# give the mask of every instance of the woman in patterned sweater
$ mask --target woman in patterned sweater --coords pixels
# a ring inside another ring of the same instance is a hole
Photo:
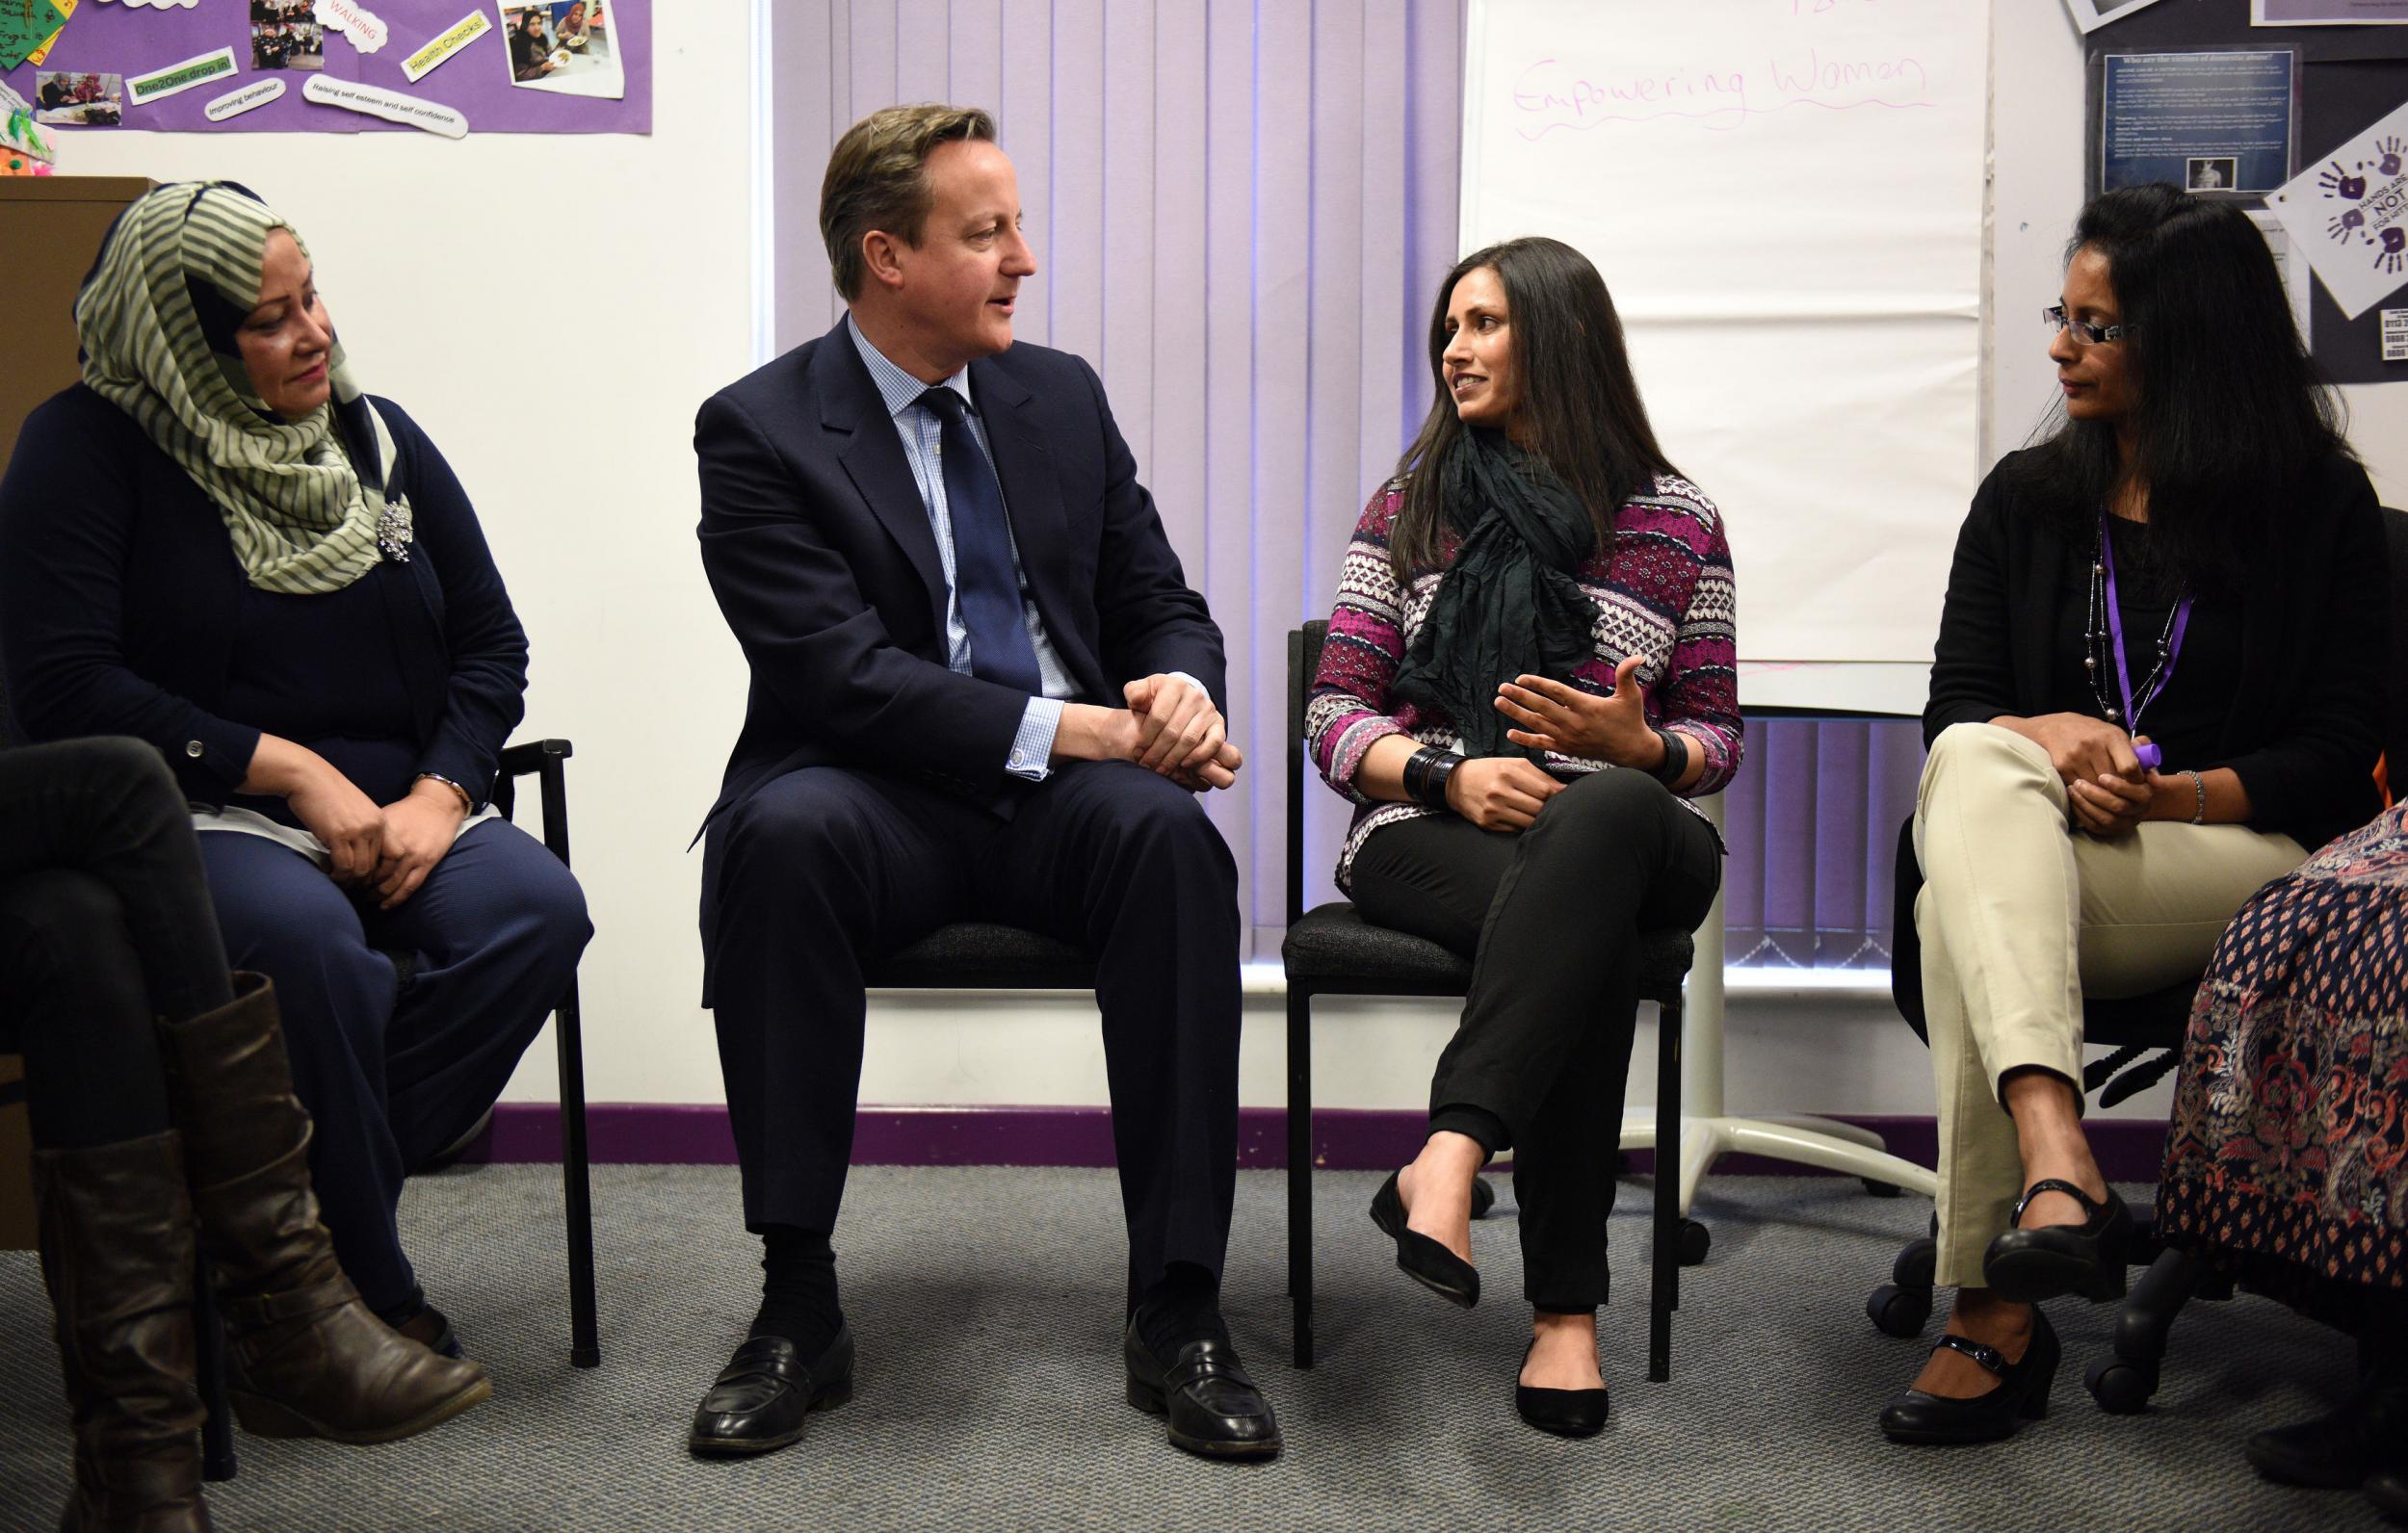
[[[1407,1274],[1463,1307],[1478,1300],[1468,1232],[1476,1173],[1491,1156],[1511,1149],[1533,1336],[1517,1382],[1516,1409],[1531,1425],[1571,1437],[1594,1434],[1607,1416],[1593,1314],[1607,1295],[1606,1221],[1636,1006],[1636,934],[1702,921],[1720,882],[1719,838],[1688,799],[1724,788],[1741,762],[1731,559],[1717,509],[1667,463],[1646,421],[1609,291],[1588,260],[1556,241],[1525,238],[1468,255],[1441,285],[1428,343],[1439,397],[1394,480],[1372,497],[1351,542],[1306,720],[1316,763],[1330,785],[1359,805],[1337,872],[1367,920],[1431,939],[1476,961],[1462,1021],[1432,1079],[1430,1131],[1422,1153],[1383,1186],[1371,1210]]]

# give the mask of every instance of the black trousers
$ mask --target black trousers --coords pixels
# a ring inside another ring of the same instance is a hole
[[[227,969],[184,796],[155,749],[129,739],[89,739],[0,751],[0,1048],[23,1053],[32,1137],[44,1148],[65,1149],[119,1141],[163,1130],[170,1125],[153,1017],[184,1020],[231,1000]]]
[[[1711,827],[1644,772],[1615,769],[1582,776],[1550,799],[1529,831],[1489,833],[1453,816],[1413,819],[1374,831],[1354,857],[1350,893],[1366,920],[1428,938],[1474,959],[1474,973],[1460,1026],[1439,1060],[1431,1089],[1431,1128],[1467,1132],[1493,1155],[1511,1149],[1529,1302],[1543,1312],[1591,1311],[1608,1297],[1607,1224],[1615,1194],[1613,1173],[1637,1003],[1636,938],[1639,931],[1696,926],[1709,911],[1720,879],[1720,849]]]
[[[1093,952],[1134,1299],[1177,1262],[1220,1272],[1234,1197],[1240,993],[1236,864],[1194,795],[1130,763],[1068,763],[1017,799],[1011,818],[898,778],[831,766],[804,767],[777,778],[714,822],[706,839],[701,926],[747,1225],[834,1229],[851,1156],[864,1033],[864,965],[956,919],[990,920],[1043,932]]]

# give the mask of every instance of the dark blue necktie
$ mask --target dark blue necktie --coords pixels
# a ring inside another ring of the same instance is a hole
[[[973,675],[1034,694],[1042,689],[1038,663],[1025,622],[999,481],[969,429],[965,403],[955,391],[941,386],[928,389],[918,401],[941,419],[942,471],[955,553],[955,593],[969,637]]]

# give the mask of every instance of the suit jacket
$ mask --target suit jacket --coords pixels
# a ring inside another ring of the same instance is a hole
[[[2389,636],[2388,551],[2375,495],[2362,467],[2337,455],[2288,502],[2260,508],[2270,528],[2240,589],[2243,652],[2216,759],[2195,765],[2235,769],[2250,796],[2254,827],[2288,834],[2311,849],[2371,818],[2382,806],[2371,775],[2381,747]],[[2051,507],[2037,504],[2014,480],[2012,454],[1981,484],[1958,538],[1938,637],[1924,727],[1926,745],[1950,724],[2043,712],[2051,695],[2051,654],[2068,565],[2088,553],[2069,545]]]
[[[222,806],[246,776],[261,730],[224,715],[246,581],[222,516],[200,486],[123,410],[79,382],[30,414],[0,489],[0,649],[9,706],[27,738],[38,741],[92,735],[134,735],[161,749],[191,800]],[[427,434],[392,402],[371,397],[396,446],[390,486],[412,506],[414,540],[388,616],[413,715],[406,724],[422,769],[463,784],[480,802],[490,792],[502,746],[522,716],[529,646],[464,490]]]
[[[715,595],[751,667],[747,710],[712,818],[782,773],[809,765],[849,765],[906,775],[984,804],[1005,791],[1005,763],[1027,703],[1027,693],[947,668],[946,591],[937,545],[892,418],[841,322],[824,336],[796,349],[711,397],[696,416],[701,557]],[[1202,597],[1189,587],[1093,371],[1078,356],[1021,342],[969,371],[1022,565],[1047,634],[1086,701],[1119,706],[1126,681],[1174,669],[1194,676],[1226,710],[1223,642]]]

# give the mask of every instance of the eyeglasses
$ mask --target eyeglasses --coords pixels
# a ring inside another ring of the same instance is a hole
[[[2062,304],[2047,306],[2042,312],[2043,322],[2053,334],[2059,330],[2070,330],[2077,341],[2085,346],[2120,340],[2132,332],[2133,326],[2123,325],[2098,325],[2082,320],[2070,318]]]

